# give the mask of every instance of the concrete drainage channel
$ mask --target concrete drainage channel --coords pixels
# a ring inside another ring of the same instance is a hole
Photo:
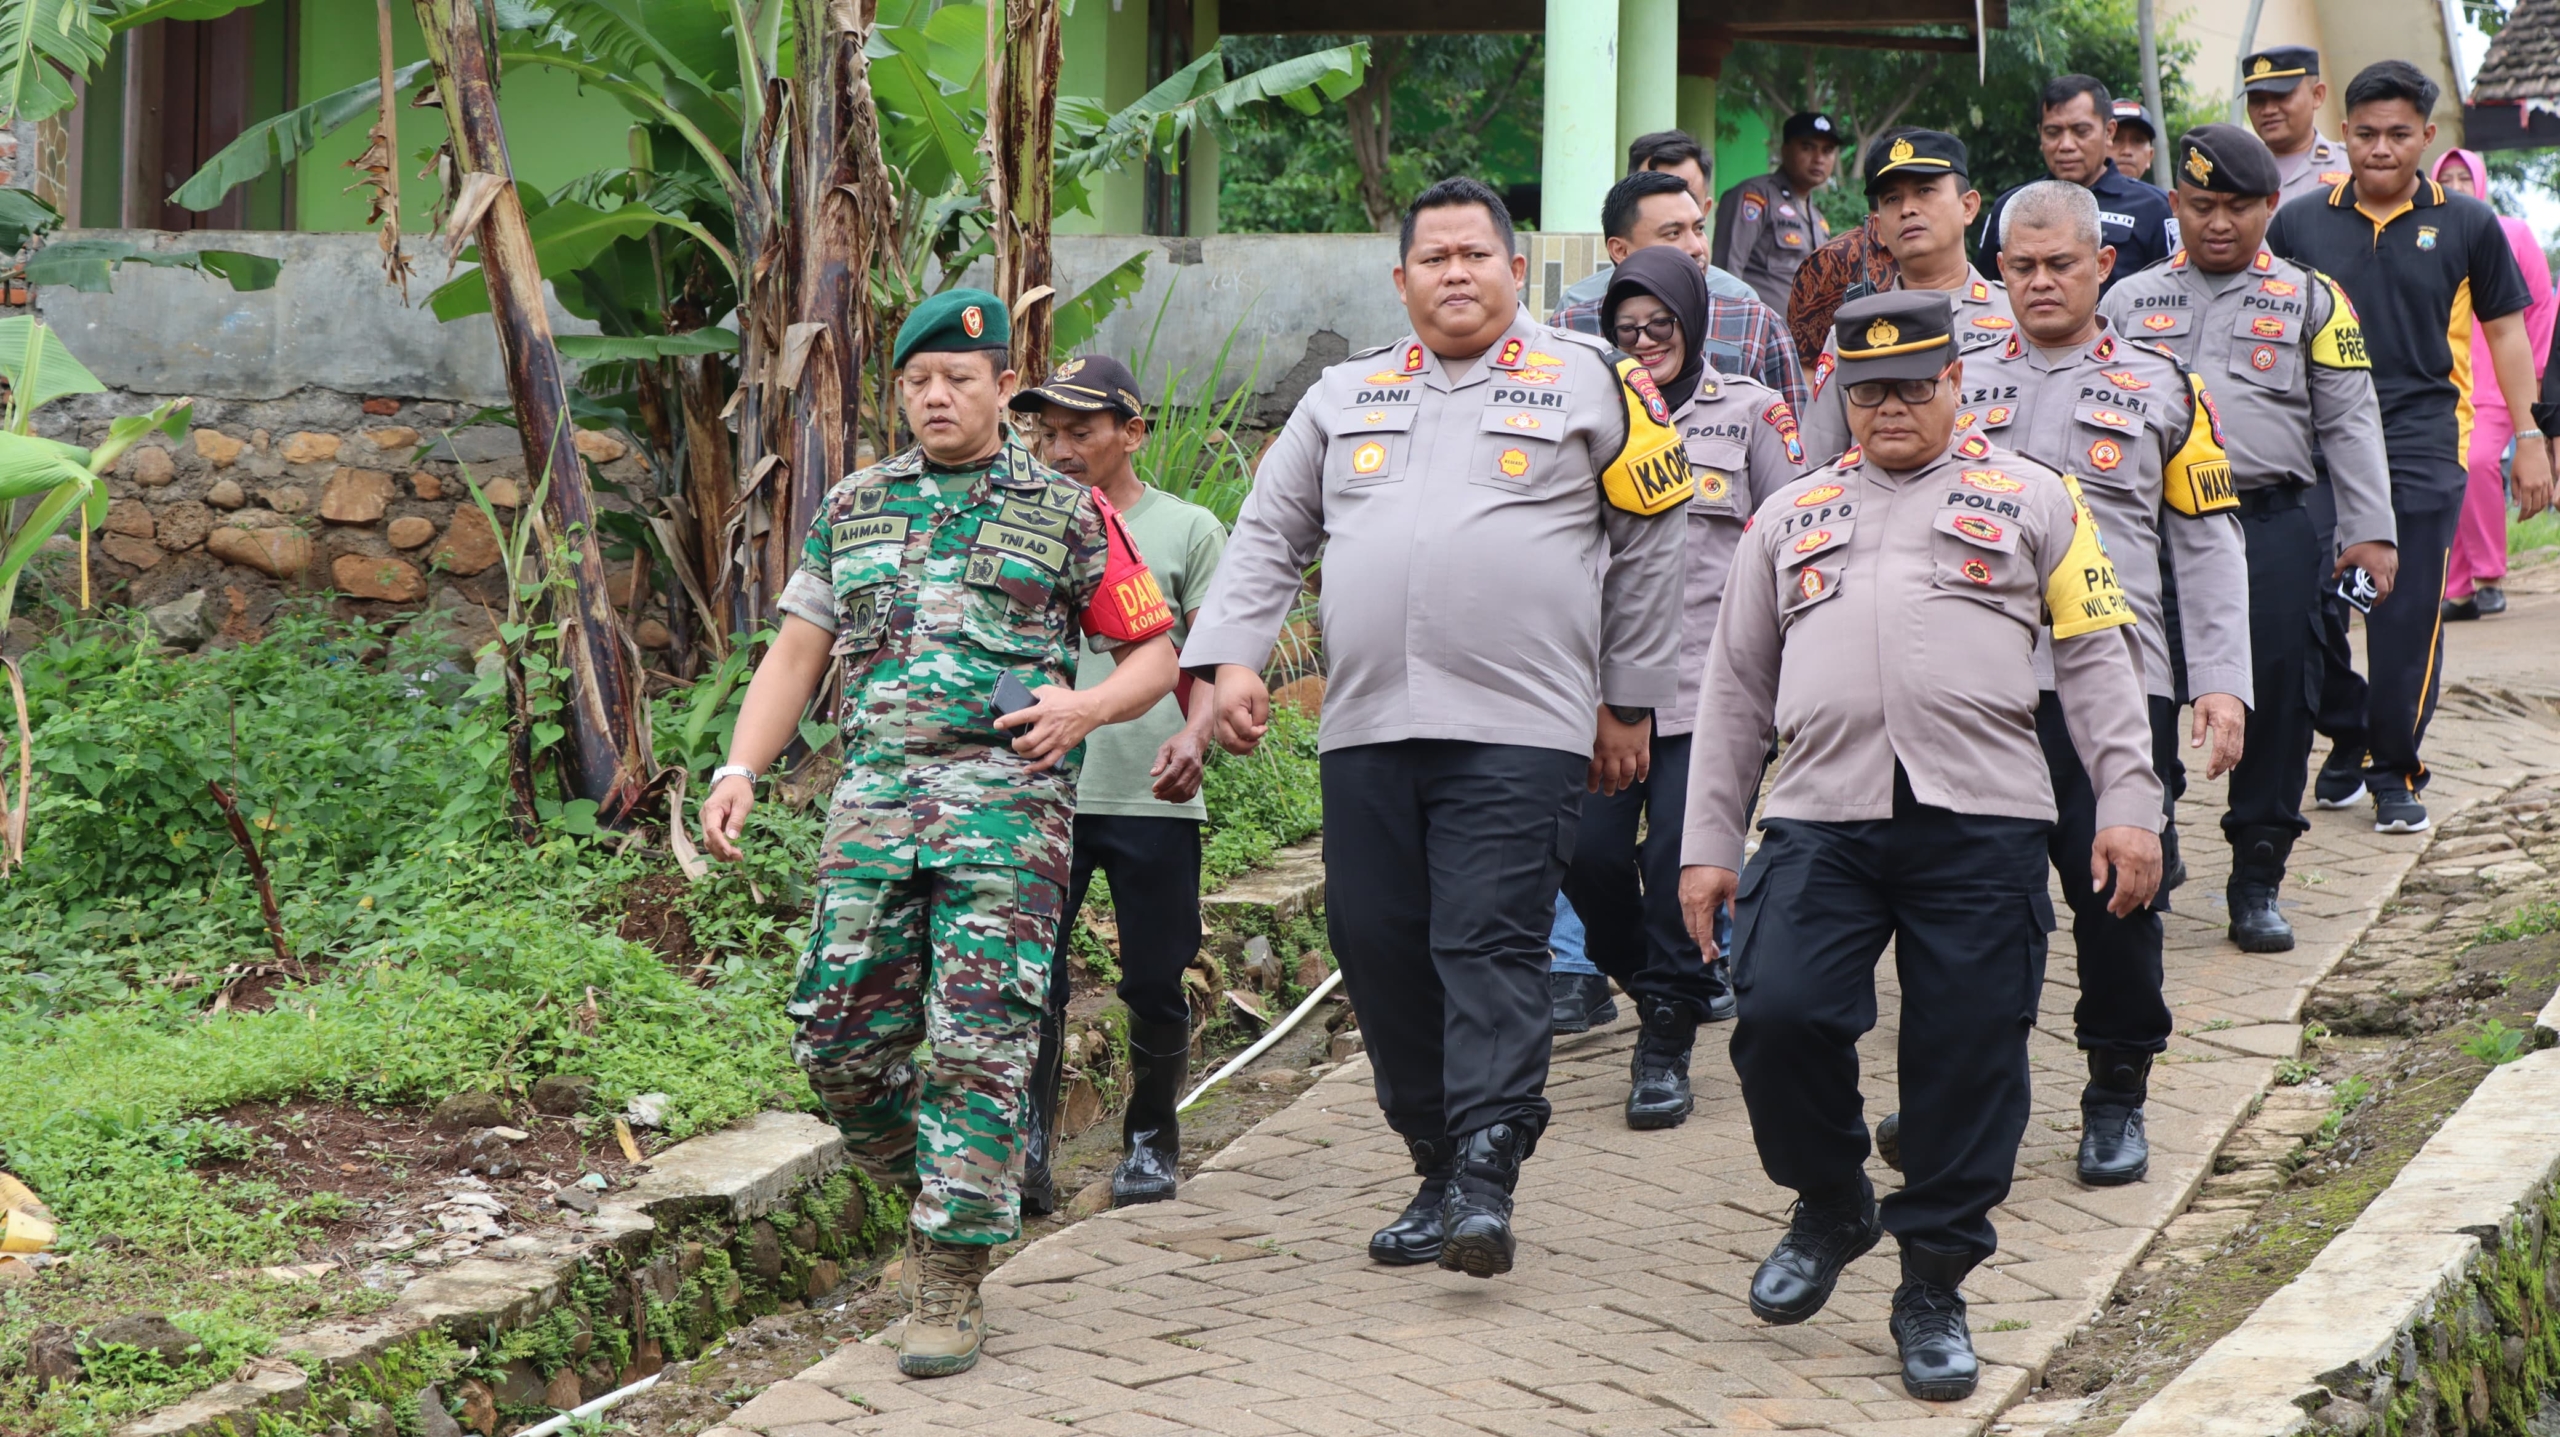
[[[333,1430],[365,1437],[456,1437],[447,1401],[459,1400],[468,1426],[514,1424],[587,1402],[639,1380],[752,1315],[835,1288],[844,1264],[897,1239],[904,1211],[845,1167],[841,1140],[831,1125],[801,1113],[766,1112],[736,1127],[692,1138],[655,1156],[638,1182],[606,1198],[573,1242],[511,1260],[473,1259],[421,1276],[381,1313],[283,1338],[260,1369],[118,1429],[118,1437],[245,1437],[254,1432]],[[474,1376],[451,1380],[468,1351]]]
[[[2292,1434],[2560,1433],[2560,1153],[2560,1050],[2549,1046],[2560,1026],[2560,995],[2536,1024],[2541,1050],[2496,1068],[2362,1215],[2302,1272],[2124,1422],[2118,1437],[2288,1437]]]

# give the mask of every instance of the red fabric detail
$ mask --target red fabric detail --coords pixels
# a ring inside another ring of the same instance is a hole
[[[1106,538],[1106,561],[1102,583],[1080,618],[1083,632],[1124,643],[1140,642],[1171,630],[1174,618],[1152,573],[1139,554],[1115,509],[1097,488],[1089,491],[1100,512]]]

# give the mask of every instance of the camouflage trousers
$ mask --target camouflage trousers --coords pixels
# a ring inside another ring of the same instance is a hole
[[[911,1222],[920,1233],[950,1243],[996,1244],[1017,1235],[1023,1155],[1015,1138],[1044,1006],[1062,897],[1055,881],[1015,867],[928,868],[896,881],[821,875],[814,928],[786,1010],[796,1022],[793,1053],[860,1166],[912,1193]]]

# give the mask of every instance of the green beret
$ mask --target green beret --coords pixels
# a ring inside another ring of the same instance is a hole
[[[961,288],[934,295],[914,308],[899,329],[893,349],[892,368],[902,368],[913,354],[920,352],[959,352],[985,350],[1010,350],[1010,329],[1006,308],[995,295],[979,289]]]

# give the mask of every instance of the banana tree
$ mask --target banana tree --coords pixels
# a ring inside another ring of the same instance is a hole
[[[170,399],[144,414],[114,418],[104,439],[94,450],[33,434],[35,411],[65,396],[106,392],[106,387],[71,354],[51,329],[29,317],[0,318],[0,373],[10,385],[4,417],[0,415],[0,632],[10,623],[19,581],[48,540],[76,517],[81,531],[78,559],[82,607],[88,604],[88,530],[104,521],[111,500],[105,476],[129,447],[156,429],[175,439],[184,434],[191,416],[191,399]],[[32,772],[31,733],[16,659],[0,659],[8,676],[17,725],[18,785],[14,802],[6,802],[5,785],[0,783],[0,876],[22,861]]]

